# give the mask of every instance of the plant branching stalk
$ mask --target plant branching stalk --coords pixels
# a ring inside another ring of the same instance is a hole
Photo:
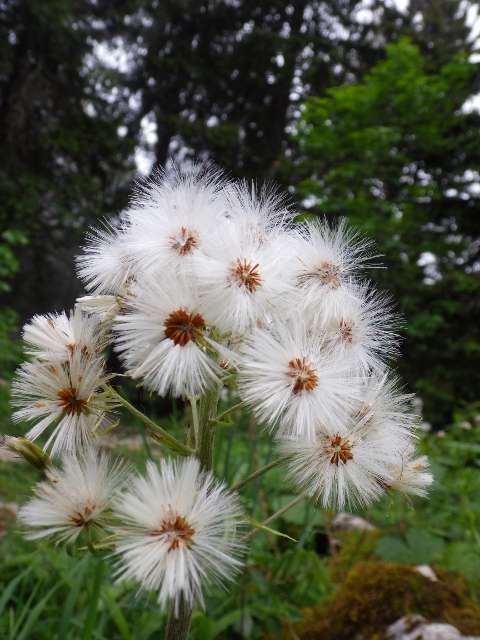
[[[298,504],[306,498],[301,494],[295,498],[262,522],[261,525],[265,527],[269,524],[274,520],[282,515]],[[252,538],[260,529],[252,529],[243,539],[244,542]]]
[[[216,415],[219,395],[219,387],[207,392],[200,398],[191,398],[192,418],[195,435],[196,449],[195,454],[198,459],[203,470],[210,471],[213,465],[213,459],[215,428],[212,418]],[[191,607],[182,598],[178,611],[172,605],[167,623],[165,640],[183,640],[187,638],[191,623],[192,611]]]
[[[197,397],[191,397],[190,401],[192,416],[192,421],[194,441],[196,443],[198,442],[199,434],[199,419],[197,403]]]
[[[225,417],[234,411],[243,407],[244,406],[244,402],[242,401],[233,405],[221,413],[211,418],[211,422],[216,423],[218,423],[222,421],[224,417]]]
[[[118,399],[123,406],[134,416],[140,419],[150,431],[152,437],[172,450],[181,455],[186,456],[194,454],[194,450],[189,447],[178,440],[131,404],[111,386],[109,389],[114,397]]]
[[[232,491],[237,491],[252,481],[256,479],[273,468],[284,462],[284,458],[279,458],[259,468],[241,481],[234,484],[231,488]]]

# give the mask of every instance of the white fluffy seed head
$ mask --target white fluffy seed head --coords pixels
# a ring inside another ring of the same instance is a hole
[[[359,379],[352,375],[348,362],[335,356],[324,340],[310,331],[300,316],[293,316],[289,322],[275,322],[267,329],[257,329],[244,345],[239,370],[239,389],[242,399],[252,408],[259,419],[269,425],[280,436],[314,439],[316,430],[320,427],[329,432],[345,431],[349,418],[359,401]]]
[[[414,411],[412,394],[404,393],[397,377],[392,375],[384,369],[378,371],[364,380],[361,389],[361,397],[351,416],[354,425],[358,428],[366,429],[372,432],[388,434],[394,455],[405,450],[406,446],[415,440],[419,418]]]
[[[188,269],[192,258],[202,251],[205,239],[226,219],[226,205],[224,195],[225,179],[221,172],[211,167],[194,166],[188,170],[181,170],[175,166],[170,172],[159,172],[150,179],[140,184],[131,205],[125,214],[130,223],[127,244],[136,269],[140,274],[152,277],[164,277],[168,274],[175,276],[181,271]]]
[[[84,283],[86,289],[93,294],[124,295],[128,292],[129,285],[134,276],[133,264],[127,243],[128,233],[128,228],[123,221],[115,225],[105,221],[103,228],[92,229],[88,235],[82,254],[77,257],[77,271],[78,275]]]
[[[198,288],[201,307],[210,317],[221,332],[244,335],[257,325],[263,323],[271,317],[284,312],[288,307],[292,291],[285,274],[285,256],[277,250],[276,241],[264,243],[250,237],[242,236],[235,223],[229,223],[210,236],[205,252],[194,259],[193,266]]]
[[[297,259],[292,266],[294,278],[299,291],[299,302],[307,312],[315,311],[317,306],[321,305],[323,315],[337,315],[350,296],[354,295],[353,289],[359,278],[361,271],[367,267],[380,266],[372,261],[378,256],[372,254],[373,242],[364,238],[347,226],[345,219],[340,219],[336,226],[328,224],[326,220],[306,223],[303,236],[298,238],[296,251]]]
[[[106,526],[105,515],[125,478],[124,467],[118,462],[111,462],[107,456],[90,447],[77,456],[63,456],[61,469],[49,470],[47,479],[36,486],[35,497],[19,509],[19,520],[27,530],[26,537],[32,539],[53,536],[60,542],[74,542],[84,530]]]
[[[25,436],[33,441],[47,430],[52,427],[52,431],[44,446],[44,450],[50,450],[53,455],[64,452],[74,454],[91,442],[97,429],[103,421],[107,419],[107,412],[112,409],[114,403],[102,389],[110,378],[105,372],[103,359],[87,355],[77,350],[71,356],[68,362],[57,362],[35,361],[23,364],[18,370],[12,385],[12,405],[17,408],[12,417],[16,421],[33,421],[35,425]]]
[[[325,507],[332,507],[341,510],[346,504],[350,507],[364,507],[380,497],[390,482],[389,464],[392,459],[392,453],[388,439],[384,434],[372,434],[367,431],[331,434],[319,431],[313,443],[309,440],[298,439],[284,440],[279,444],[282,454],[288,457],[288,467],[291,478],[305,493],[319,502]]]
[[[64,312],[44,315],[36,315],[23,327],[23,338],[27,347],[26,353],[41,360],[53,362],[66,362],[76,350],[88,356],[95,356],[105,347],[108,341],[106,333],[95,318],[84,313],[80,307],[76,306],[74,310],[68,314]]]
[[[116,500],[115,511],[121,524],[116,530],[119,580],[133,579],[140,583],[141,589],[157,591],[161,606],[173,603],[177,610],[181,599],[191,605],[196,601],[203,605],[203,587],[212,582],[223,582],[232,580],[241,566],[240,558],[242,547],[237,538],[237,532],[242,523],[242,512],[237,497],[215,480],[211,473],[202,472],[196,459],[190,458],[179,461],[162,461],[159,469],[153,462],[148,462],[146,477],[138,476],[131,479],[128,490]]]
[[[218,362],[218,345],[210,338],[208,317],[200,308],[196,292],[182,278],[167,280],[161,283],[157,280],[144,281],[135,288],[135,294],[129,302],[124,313],[117,318],[114,328],[116,335],[116,346],[131,376],[136,379],[142,379],[147,386],[161,395],[170,393],[174,396],[191,396],[200,394],[212,386],[218,384],[223,371]]]
[[[400,324],[398,315],[393,312],[391,299],[388,295],[381,293],[366,285],[352,288],[350,295],[344,296],[341,306],[333,310],[326,308],[320,303],[315,309],[311,308],[307,313],[313,330],[326,337],[327,341],[336,353],[338,358],[348,359],[352,368],[362,374],[368,374],[382,369],[385,364],[398,354],[399,335],[398,330]]]
[[[422,497],[426,496],[429,488],[433,482],[433,476],[430,472],[428,458],[425,456],[415,456],[414,447],[407,447],[404,453],[398,456],[398,460],[390,468],[390,474],[391,478],[389,488],[406,495],[414,495]]]
[[[228,220],[237,227],[238,234],[248,242],[252,241],[262,245],[267,244],[277,239],[281,232],[291,229],[293,213],[287,205],[285,197],[271,186],[265,185],[259,187],[253,183],[242,181],[238,183],[229,185],[224,191]]]

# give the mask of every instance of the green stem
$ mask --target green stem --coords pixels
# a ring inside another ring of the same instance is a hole
[[[273,514],[266,519],[261,523],[262,526],[266,526],[274,520],[284,514],[303,500],[305,499],[305,496],[301,494],[295,498]],[[248,533],[243,539],[245,542],[251,539],[260,529],[254,529]]]
[[[155,439],[180,455],[187,456],[194,454],[194,450],[182,443],[131,404],[118,392],[112,387],[108,387],[113,396],[118,399],[123,406],[134,416],[141,420],[145,426],[149,429],[150,435]]]
[[[199,419],[197,403],[197,397],[191,397],[190,402],[192,414],[192,418],[193,432],[194,437],[193,439],[195,443],[198,441],[199,433]]]
[[[214,423],[218,423],[222,421],[222,419],[232,412],[244,406],[244,402],[240,402],[233,405],[221,413],[211,418],[210,421]]]
[[[254,472],[249,475],[244,479],[242,481],[238,482],[231,487],[231,491],[237,491],[244,487],[245,485],[259,477],[281,463],[284,462],[284,458],[279,458],[259,468]]]
[[[196,454],[203,469],[208,471],[212,469],[213,463],[213,455],[215,431],[215,427],[212,418],[216,414],[220,389],[216,388],[205,393],[200,400],[198,410],[198,432],[197,449]]]

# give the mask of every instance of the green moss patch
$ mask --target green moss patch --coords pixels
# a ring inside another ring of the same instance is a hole
[[[436,583],[423,576],[410,567],[391,563],[367,561],[358,563],[348,574],[345,581],[331,600],[319,606],[305,611],[304,621],[297,627],[296,632],[301,640],[349,640],[358,636],[374,640],[383,640],[385,636],[385,628],[403,616],[416,613],[423,615],[428,621],[449,623],[457,627],[464,635],[480,635],[480,607],[467,596],[464,584],[447,573],[436,571],[439,579]]]

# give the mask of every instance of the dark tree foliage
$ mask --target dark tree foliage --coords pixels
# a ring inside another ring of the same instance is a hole
[[[426,414],[440,424],[449,419],[452,407],[477,400],[480,386],[480,336],[478,320],[480,304],[480,235],[478,182],[480,175],[480,114],[462,107],[473,91],[479,67],[462,56],[443,66],[436,74],[427,72],[428,64],[415,46],[404,40],[388,47],[387,59],[372,70],[361,83],[330,90],[326,97],[308,99],[299,127],[299,169],[306,177],[300,187],[301,194],[317,199],[311,210],[332,217],[345,215],[377,240],[389,269],[374,274],[381,285],[393,291],[407,322],[403,372],[410,384],[426,402]]]
[[[307,95],[322,95],[328,87],[358,80],[375,64],[384,58],[386,43],[409,34],[426,54],[432,67],[469,47],[462,0],[414,0],[407,12],[400,12],[393,1],[373,0],[370,12],[364,12],[365,3],[358,0],[263,0],[218,1],[214,0],[155,0],[144,2],[132,0],[130,12],[115,29],[128,44],[133,66],[126,80],[130,91],[140,98],[139,118],[146,117],[156,126],[157,141],[153,150],[155,161],[161,165],[173,155],[181,159],[203,156],[211,158],[238,176],[272,176],[286,184],[291,183],[290,168],[284,157],[290,157],[289,128],[299,115],[298,106]]]
[[[0,3],[0,138],[2,142],[2,161],[0,165],[0,230],[1,236],[0,273],[5,290],[7,276],[18,269],[11,301],[21,314],[42,311],[71,300],[70,287],[75,285],[71,252],[79,242],[89,222],[114,211],[123,199],[122,187],[131,168],[133,141],[116,133],[127,117],[127,104],[113,101],[108,94],[119,78],[95,65],[92,55],[95,40],[102,36],[98,29],[102,23],[95,2],[74,3],[67,0],[7,0]]]
[[[278,165],[288,147],[288,127],[298,115],[298,104],[309,93],[321,94],[326,88],[356,77],[382,56],[383,44],[374,36],[379,26],[358,21],[354,16],[363,3],[357,0],[314,1],[298,0],[289,3],[278,0],[229,2],[161,0],[148,3],[141,2],[124,24],[123,37],[128,40],[134,63],[127,82],[130,90],[141,97],[140,117],[148,117],[155,123],[158,138],[154,151],[156,162],[162,164],[173,154],[180,158],[205,156],[213,159],[237,176],[282,177]]]

